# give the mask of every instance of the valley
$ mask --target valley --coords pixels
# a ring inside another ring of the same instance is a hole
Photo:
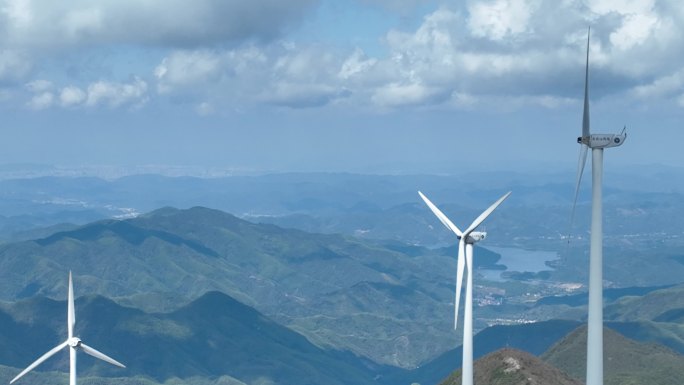
[[[76,178],[0,181],[0,213],[8,225],[0,233],[0,296],[7,310],[13,302],[45,297],[63,299],[65,266],[73,270],[79,292],[108,297],[117,305],[147,314],[170,314],[214,291],[224,293],[303,337],[316,348],[357,357],[357,367],[373,367],[359,376],[372,378],[379,373],[396,382],[409,377],[425,385],[435,383],[442,378],[420,376],[422,370],[438,364],[444,377],[461,362],[452,352],[459,349],[461,330],[453,330],[453,301],[456,243],[418,200],[414,187],[425,182],[438,198],[469,194],[475,207],[498,193],[501,180],[479,181],[481,187],[464,187],[465,193],[453,189],[454,177],[401,177],[307,174],[210,180],[140,176],[110,181]],[[520,189],[485,226],[490,235],[476,252],[474,325],[480,339],[479,356],[509,345],[512,337],[499,338],[482,351],[482,338],[509,327],[521,336],[521,349],[538,355],[585,320],[587,240],[582,231],[583,211],[581,204],[573,236],[569,239],[555,229],[568,225],[561,190],[567,186],[550,184]],[[663,210],[674,213],[684,210],[675,199],[661,200],[662,193],[630,190],[631,185],[610,191],[628,203],[608,210],[606,227],[630,232],[632,221],[653,220],[654,234],[612,232],[606,234],[606,318],[617,323],[608,325],[636,340],[657,342],[680,352],[684,342],[676,323],[684,306],[675,300],[684,271],[676,217],[659,222],[652,219]],[[447,203],[442,206],[454,218],[473,216],[475,211]],[[208,371],[190,371],[158,377],[155,381],[172,381],[173,376],[207,378]],[[548,339],[544,350],[530,345],[528,334],[539,335],[539,326]],[[107,207],[128,207],[135,214],[126,219]],[[194,205],[208,203],[244,214],[237,216],[212,208]],[[262,215],[248,214],[257,200]],[[89,204],[68,205],[64,203],[89,199]],[[10,206],[7,200],[10,195],[21,204]],[[43,200],[36,200],[34,191],[42,191]],[[156,320],[144,328],[166,324]],[[176,332],[188,330],[167,324]],[[0,359],[0,364],[22,365]]]

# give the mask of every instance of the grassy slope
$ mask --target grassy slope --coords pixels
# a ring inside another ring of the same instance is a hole
[[[540,359],[528,353],[513,349],[506,348],[490,353],[474,362],[474,383],[492,385],[518,385],[541,384],[566,385],[582,385],[579,381],[573,379],[558,369],[546,363]],[[456,385],[461,384],[461,370],[456,370],[439,385]]]
[[[677,353],[661,345],[639,343],[629,339],[610,329],[606,328],[604,332],[604,380],[606,385],[631,384],[669,385],[681,384],[681,380],[684,376],[684,356]],[[545,361],[563,370],[575,378],[584,380],[586,368],[586,327],[581,327],[571,333],[552,347],[542,357]]]

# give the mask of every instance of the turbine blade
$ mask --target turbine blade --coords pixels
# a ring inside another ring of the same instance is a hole
[[[463,274],[464,270],[465,260],[465,238],[462,237],[459,242],[458,258],[457,259],[457,268],[456,285],[455,298],[454,321],[454,329],[458,328],[457,327],[458,314],[460,305],[460,296],[462,289]]]
[[[586,61],[585,74],[585,82],[584,105],[583,115],[582,130],[582,138],[590,136],[590,121],[588,87],[588,80],[589,58],[589,46],[590,28],[588,32],[587,43]]]
[[[462,233],[458,227],[453,224],[426,196],[419,191],[418,190],[419,195],[431,210],[445,226],[453,232],[459,237],[461,237]]]
[[[476,219],[463,233],[463,236],[466,237],[476,228],[496,209],[511,193],[510,190],[495,202],[486,210],[478,217]]]
[[[68,300],[68,338],[73,337],[73,331],[75,323],[75,318],[74,299],[72,279],[72,274],[70,270],[69,275]]]
[[[43,355],[25,369],[14,378],[10,382],[11,385],[13,383],[22,377],[33,369],[65,347],[68,346],[68,341],[66,341],[61,344],[55,347]]]
[[[568,235],[568,241],[571,234],[572,228],[574,221],[576,207],[580,186],[581,181],[586,163],[587,156],[588,152],[588,146],[583,144],[581,146],[578,164],[576,186],[573,203],[570,220]]]
[[[125,365],[124,365],[110,357],[85,344],[81,342],[79,346],[85,353],[99,359],[107,362],[113,365],[118,366],[125,369]]]

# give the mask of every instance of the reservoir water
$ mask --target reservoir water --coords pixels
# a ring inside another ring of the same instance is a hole
[[[500,276],[504,271],[531,272],[535,273],[546,270],[554,270],[545,264],[547,261],[551,261],[558,258],[557,252],[551,251],[534,251],[517,248],[487,246],[486,248],[501,255],[501,259],[496,263],[507,266],[506,270],[478,270],[478,273],[482,274],[487,280],[498,281],[506,280]]]

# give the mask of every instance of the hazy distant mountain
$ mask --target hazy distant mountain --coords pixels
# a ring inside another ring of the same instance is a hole
[[[222,291],[296,329],[321,345],[349,349],[379,362],[409,366],[432,357],[451,346],[453,333],[448,325],[453,287],[454,258],[424,249],[411,255],[400,252],[396,246],[384,247],[382,242],[364,241],[339,235],[320,235],[263,224],[250,223],[220,211],[197,207],[186,210],[166,208],[133,219],[100,221],[31,241],[23,241],[0,246],[0,299],[13,300],[38,294],[64,298],[67,270],[74,270],[76,293],[101,294],[120,298],[119,302],[152,310],[165,310],[212,290]]]
[[[645,295],[625,297],[614,303],[607,306],[605,310],[606,318],[612,320],[624,321],[653,320],[661,322],[678,322],[677,313],[684,309],[684,285],[677,285],[679,286],[669,287],[647,293]]]
[[[108,180],[89,177],[49,177],[0,180],[0,240],[26,239],[26,230],[69,222],[80,225],[102,218],[126,218],[166,206],[186,208],[200,205],[223,210],[249,220],[318,233],[340,233],[368,239],[391,239],[410,244],[442,245],[454,242],[453,235],[446,231],[420,201],[415,191],[422,189],[457,223],[468,222],[505,191],[512,190],[514,195],[487,222],[488,244],[560,252],[561,260],[554,264],[555,270],[541,277],[557,281],[586,282],[586,237],[589,220],[588,191],[583,187],[573,231],[575,237],[570,247],[561,239],[568,230],[569,212],[575,172],[561,173],[492,172],[463,175],[362,175],[335,173],[301,173],[212,178],[168,177],[157,175],[137,175]],[[684,188],[675,176],[683,172],[675,169],[660,170],[631,168],[627,174],[612,173],[605,187],[605,280],[613,287],[646,286],[680,283],[684,272],[684,262],[679,251],[684,243],[676,231],[684,226]]]
[[[374,377],[387,370],[352,354],[318,348],[293,331],[270,320],[253,309],[219,292],[210,292],[174,312],[149,314],[136,309],[123,307],[103,297],[93,296],[79,298],[76,302],[77,315],[76,334],[92,345],[125,363],[126,369],[111,367],[85,355],[79,355],[79,372],[83,376],[126,377],[145,376],[160,383],[176,377],[181,379],[197,377],[212,379],[227,375],[246,383],[254,383],[260,380],[275,384],[343,385],[378,384]],[[14,375],[50,348],[66,338],[65,323],[66,303],[39,297],[3,305],[0,317],[1,364],[18,368],[14,371],[0,371],[0,375]],[[65,352],[44,363],[39,369],[68,371],[68,356]]]
[[[506,348],[491,353],[479,359],[474,362],[474,383],[480,385],[582,385],[580,381],[573,379],[560,370],[546,363],[540,359],[528,353],[513,349]],[[439,385],[461,385],[461,373],[459,369],[443,381]]]
[[[676,385],[681,384],[684,377],[684,356],[658,344],[646,344],[633,341],[610,329],[604,327],[604,384],[609,385],[640,384],[659,385]],[[586,374],[586,325],[574,331],[549,349],[541,358],[547,362],[559,368],[575,378],[583,380]]]

